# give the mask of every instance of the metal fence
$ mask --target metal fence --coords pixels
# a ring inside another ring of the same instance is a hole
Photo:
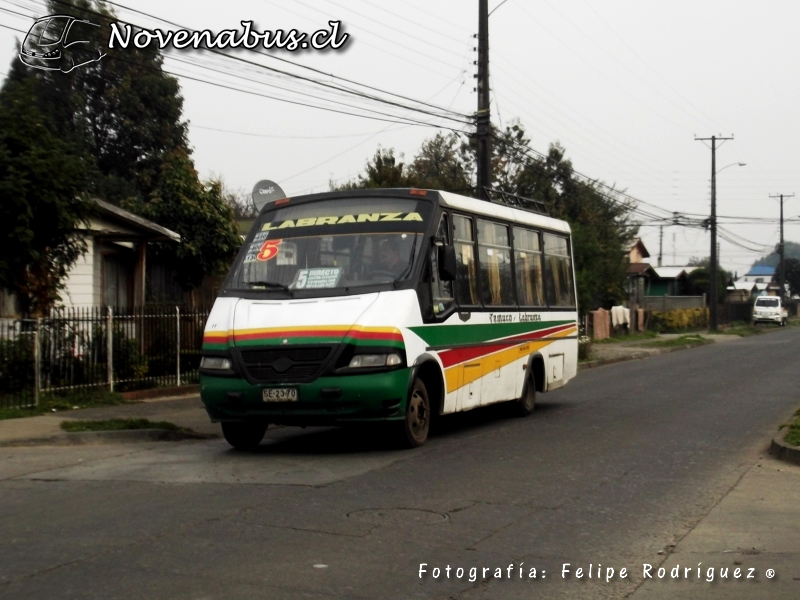
[[[188,310],[175,306],[168,307],[158,306],[123,310],[96,307],[57,309],[45,318],[4,319],[0,324],[0,408],[21,408],[37,405],[42,396],[80,390],[126,391],[153,387],[178,386],[197,382],[203,331],[209,310]]]

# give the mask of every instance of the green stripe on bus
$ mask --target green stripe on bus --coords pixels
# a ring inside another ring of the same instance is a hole
[[[434,325],[408,328],[423,339],[430,346],[445,346],[485,342],[511,336],[534,332],[561,325],[574,324],[573,320],[535,322],[450,325]]]

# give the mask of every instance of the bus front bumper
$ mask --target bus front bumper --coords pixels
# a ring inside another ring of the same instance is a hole
[[[232,421],[239,422],[257,419],[275,424],[296,425],[322,425],[339,423],[400,420],[404,418],[411,368],[405,368],[389,372],[368,374],[321,377],[310,383],[275,386],[250,384],[244,379],[204,375],[200,376],[201,398],[212,422]],[[296,388],[298,397],[296,401],[264,401],[263,389]]]

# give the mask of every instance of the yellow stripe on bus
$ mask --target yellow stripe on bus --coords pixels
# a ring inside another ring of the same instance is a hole
[[[516,346],[483,356],[477,359],[456,365],[445,370],[445,380],[448,394],[497,370],[547,346],[558,338],[563,338],[573,334],[577,331],[576,327],[557,333],[543,340],[534,342],[525,342]],[[463,369],[466,367],[481,367]]]

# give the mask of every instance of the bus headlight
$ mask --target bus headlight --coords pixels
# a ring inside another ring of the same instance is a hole
[[[396,353],[388,354],[361,354],[353,356],[348,365],[348,368],[371,368],[387,366],[397,366],[402,364],[402,357]]]
[[[201,358],[200,368],[202,369],[224,371],[231,371],[231,360],[227,358],[205,356]]]

